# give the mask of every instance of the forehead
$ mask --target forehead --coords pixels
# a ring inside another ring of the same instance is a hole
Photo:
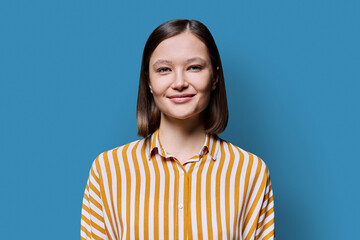
[[[160,59],[173,60],[171,61],[178,60],[186,60],[186,59],[199,57],[205,60],[209,60],[208,50],[206,46],[197,36],[190,32],[185,32],[166,39],[157,46],[152,54],[150,60],[150,64]]]

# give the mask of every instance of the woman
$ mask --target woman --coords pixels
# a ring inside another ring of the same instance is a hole
[[[138,132],[142,139],[100,154],[92,165],[83,200],[81,227],[81,239],[222,239],[274,239],[274,209],[272,191],[268,169],[261,159],[215,136],[226,128],[228,113],[222,65],[216,45],[210,32],[202,23],[194,20],[173,20],[164,23],[154,30],[145,45],[141,68],[137,110]]]

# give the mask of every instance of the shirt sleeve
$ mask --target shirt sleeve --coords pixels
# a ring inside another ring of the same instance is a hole
[[[104,220],[103,211],[103,203],[101,198],[100,189],[100,180],[98,172],[96,166],[97,158],[92,165],[89,175],[87,183],[84,194],[81,215],[81,240],[94,239],[107,239]]]
[[[255,236],[256,235],[255,239],[260,240],[266,240],[271,239],[271,240],[275,239],[274,220],[274,204],[272,187],[269,172],[267,168],[266,169],[266,175],[265,177],[267,178],[264,193],[257,223],[256,232]]]

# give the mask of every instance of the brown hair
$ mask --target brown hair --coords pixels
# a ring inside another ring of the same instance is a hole
[[[207,107],[204,111],[205,115],[204,120],[205,131],[210,134],[218,134],[225,130],[228,119],[228,110],[225,86],[222,66],[220,56],[215,42],[210,32],[206,26],[200,22],[195,20],[175,19],[164,23],[157,27],[150,35],[145,45],[142,58],[137,105],[137,113],[138,135],[145,137],[152,133],[159,128],[160,122],[160,112],[155,103],[149,88],[149,64],[152,53],[159,44],[166,39],[182,33],[188,31],[196,36],[206,45],[211,61],[213,72],[213,79],[217,79],[216,89],[211,92],[210,101]]]

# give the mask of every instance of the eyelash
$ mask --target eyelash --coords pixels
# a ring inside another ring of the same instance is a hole
[[[192,65],[194,66],[190,66],[188,69],[188,70],[199,71],[203,69],[203,67],[199,65]],[[169,71],[171,71],[171,69],[166,67],[162,67],[158,69],[157,68],[157,72],[161,73],[165,73]],[[196,69],[193,69],[194,68]]]
[[[170,69],[166,67],[161,67],[163,68],[159,68],[157,71],[157,72],[162,73],[164,73],[170,70]],[[165,71],[164,72],[164,70],[165,70]]]
[[[192,65],[194,66],[190,66],[189,69],[194,68],[196,68],[195,71],[198,71],[202,70],[202,66],[198,65]]]

